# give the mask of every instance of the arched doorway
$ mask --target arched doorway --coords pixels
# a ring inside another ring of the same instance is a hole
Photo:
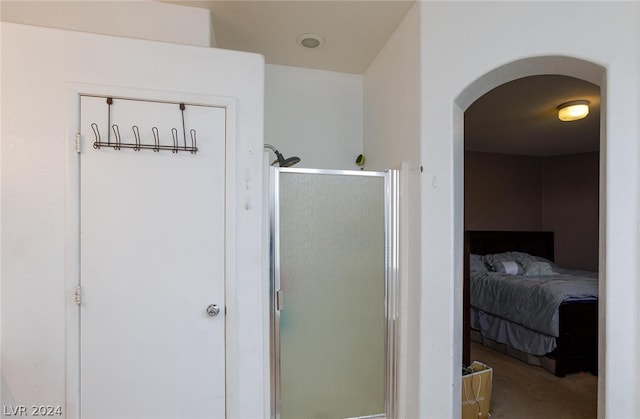
[[[543,75],[554,75],[567,76],[589,82],[599,87],[603,111],[600,114],[600,149],[604,150],[605,139],[606,97],[606,73],[604,68],[590,62],[569,57],[551,56],[531,58],[515,61],[495,69],[482,76],[465,88],[455,100],[454,119],[454,144],[464,144],[464,114],[470,105],[487,93],[499,86],[524,78]],[[604,153],[600,153],[599,229],[599,236],[604,239],[605,190]],[[456,184],[454,189],[465,191],[460,183],[464,183],[464,176],[461,172],[464,167],[464,147],[456,147],[456,153],[454,157],[456,170],[454,177]],[[604,323],[606,307],[601,303],[599,315],[599,353],[602,361],[604,352],[605,337]],[[601,240],[598,253],[600,264],[600,289],[604,291],[604,282],[605,250]],[[454,199],[458,200],[456,208],[463,208],[464,193],[454,194]],[[604,386],[600,386],[598,399],[602,400],[604,396]],[[458,239],[462,242],[460,235],[464,230],[462,226],[456,229]],[[602,377],[604,362],[599,362]],[[457,299],[464,305],[465,299]],[[460,260],[460,267],[464,262]],[[467,320],[463,316],[463,322]]]

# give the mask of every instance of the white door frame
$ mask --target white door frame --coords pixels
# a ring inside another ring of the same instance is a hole
[[[66,417],[80,419],[80,307],[76,302],[76,289],[80,282],[80,155],[76,150],[76,138],[80,125],[80,95],[96,95],[147,100],[185,102],[201,105],[225,108],[225,270],[225,308],[237,306],[237,294],[229,291],[235,280],[236,264],[235,252],[236,222],[236,143],[237,102],[235,98],[168,91],[152,90],[81,83],[67,83],[67,94],[68,117],[67,124],[67,164],[66,223],[65,227],[66,241],[65,249],[66,335]],[[240,372],[228,367],[230,363],[226,361],[225,386],[227,390],[224,397],[228,400],[227,392],[235,392],[230,386],[240,381],[229,377]],[[224,319],[227,332],[237,326],[237,317],[233,309],[228,309]],[[237,349],[235,339],[225,339],[225,354],[233,354]]]

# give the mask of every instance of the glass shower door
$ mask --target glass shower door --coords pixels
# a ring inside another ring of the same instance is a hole
[[[379,417],[386,417],[389,388],[389,314],[388,309],[389,279],[387,265],[389,210],[387,203],[389,179],[386,173],[368,172],[325,171],[304,169],[274,169],[273,243],[274,259],[273,303],[274,329],[275,416],[283,419]]]

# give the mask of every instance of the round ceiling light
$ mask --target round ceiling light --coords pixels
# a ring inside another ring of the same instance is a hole
[[[577,100],[575,101],[568,102],[561,104],[558,108],[558,118],[562,121],[573,121],[585,118],[589,112],[589,101],[585,100]]]
[[[302,34],[298,36],[296,42],[301,46],[312,49],[321,47],[325,44],[325,39],[319,35],[311,33],[305,33],[307,34]]]

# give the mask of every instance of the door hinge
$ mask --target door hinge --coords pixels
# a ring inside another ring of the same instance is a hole
[[[75,295],[75,301],[77,305],[81,305],[81,286],[79,285],[76,286]]]
[[[82,134],[78,133],[76,135],[76,151],[77,153],[81,153],[81,135]]]

